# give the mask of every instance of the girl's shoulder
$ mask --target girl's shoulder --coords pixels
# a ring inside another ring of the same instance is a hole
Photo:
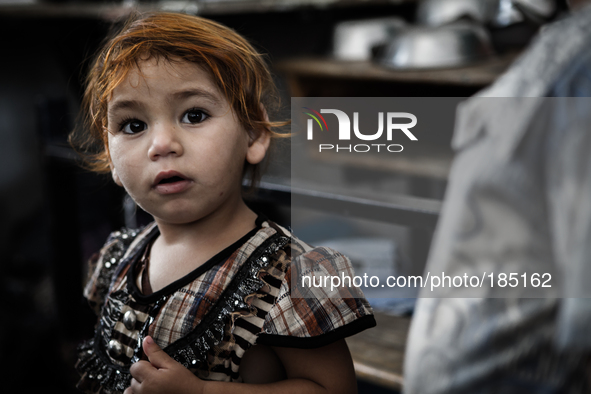
[[[333,286],[337,280],[342,284],[345,278],[354,278],[354,271],[350,259],[342,253],[327,247],[313,246],[301,240],[290,231],[274,223],[268,222],[289,240],[273,259],[275,261],[285,260],[281,266],[284,273],[273,304],[266,315],[263,330],[258,337],[257,343],[271,346],[305,348],[313,348],[327,345],[335,341],[355,334],[376,325],[371,307],[360,289],[350,285],[341,285]]]
[[[289,229],[269,220],[264,221],[262,227],[263,229],[267,227],[272,228],[277,235],[285,237],[289,239],[284,248],[288,250],[291,263],[296,263],[300,265],[305,262],[307,264],[314,263],[316,264],[328,261],[345,265],[350,264],[349,259],[341,253],[331,248],[320,246],[314,246],[300,239]]]

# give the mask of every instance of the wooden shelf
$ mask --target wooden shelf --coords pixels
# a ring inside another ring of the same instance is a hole
[[[4,4],[0,4],[0,16],[38,17],[49,18],[68,18],[85,17],[112,21],[124,18],[133,12],[164,11],[183,12],[200,15],[216,15],[250,13],[287,12],[303,8],[316,8],[320,9],[333,8],[397,5],[408,3],[414,3],[418,0],[259,0],[203,0],[199,1],[177,0],[163,0],[156,2],[142,2],[125,0],[120,2],[74,3],[59,3],[39,2]]]
[[[460,86],[483,87],[492,83],[511,63],[515,59],[516,53],[497,57],[484,62],[465,67],[430,70],[395,70],[380,66],[367,61],[345,61],[326,58],[301,58],[285,60],[276,65],[276,69],[291,79],[318,78],[393,82],[449,85]]]
[[[411,227],[433,229],[436,225],[440,214],[442,202],[440,200],[397,194],[353,189],[345,186],[327,185],[293,179],[280,181],[267,178],[260,183],[257,194],[247,197],[252,201],[283,205],[290,208],[302,208],[340,215],[360,218]]]
[[[411,319],[407,317],[399,317],[375,312],[377,326],[346,339],[352,356],[357,377],[377,385],[401,391],[403,387],[403,369],[405,348]]]

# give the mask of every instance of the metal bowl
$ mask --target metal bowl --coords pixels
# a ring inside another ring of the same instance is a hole
[[[333,54],[334,58],[342,60],[371,60],[371,47],[387,41],[407,25],[403,20],[397,17],[387,17],[383,18],[379,18],[342,22],[336,25],[333,37]]]
[[[463,19],[468,19],[492,26],[503,27],[527,20],[539,24],[543,23],[553,16],[557,9],[556,0],[420,0],[417,10],[417,23],[432,26],[438,26]]]
[[[388,43],[379,47],[375,52],[374,61],[381,65],[396,69],[429,69],[459,67],[488,58],[494,54],[488,33],[481,25],[462,21],[438,27],[412,27],[401,32]]]
[[[499,6],[499,0],[421,0],[418,5],[417,12],[417,23],[430,26],[438,26],[457,21],[463,18],[467,18],[485,24],[493,20],[498,12]]]

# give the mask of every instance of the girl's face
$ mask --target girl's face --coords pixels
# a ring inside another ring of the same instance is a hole
[[[221,210],[231,212],[241,201],[241,184],[244,160],[256,165],[263,159],[269,144],[269,135],[265,132],[259,133],[259,138],[254,138],[241,126],[228,102],[215,85],[207,72],[196,65],[182,61],[173,63],[154,58],[140,63],[139,70],[132,70],[127,77],[114,91],[108,106],[108,146],[113,177],[116,183],[123,186],[136,203],[159,220],[173,224],[191,223]]]

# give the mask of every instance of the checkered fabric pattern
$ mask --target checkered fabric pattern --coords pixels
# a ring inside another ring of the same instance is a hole
[[[186,366],[202,379],[225,381],[240,381],[239,369],[242,356],[253,344],[270,342],[276,346],[317,347],[375,325],[370,307],[365,299],[322,300],[290,299],[290,276],[293,259],[303,258],[310,262],[326,258],[347,269],[351,264],[345,256],[326,248],[312,248],[296,238],[287,230],[270,221],[265,221],[252,237],[238,247],[226,258],[211,266],[199,276],[186,284],[174,289],[160,299],[157,308],[155,299],[137,299],[129,290],[133,276],[133,256],[141,255],[148,239],[158,231],[154,223],[139,232],[130,233],[124,240],[120,233],[111,236],[97,257],[91,261],[94,270],[85,289],[85,295],[99,316],[97,328],[102,348],[107,349],[111,340],[119,343],[123,350],[119,355],[103,352],[113,366],[127,368],[141,352],[142,326],[166,352],[178,359],[183,359],[179,354],[193,354],[188,347],[202,340],[194,335],[202,331],[206,322],[220,325],[224,337],[213,346],[203,346],[208,349],[205,361],[193,362]],[[244,268],[255,259],[266,263],[255,275],[263,287],[235,301],[237,306],[226,321],[218,322],[211,319],[213,313],[219,313],[219,300],[228,294],[228,289],[244,285],[236,282],[236,278],[244,278]],[[322,340],[307,344],[281,343],[281,339],[295,337],[304,340],[314,338]],[[122,319],[128,311],[134,311],[137,320],[132,328]],[[276,245],[278,239],[285,239],[284,244],[267,256],[270,245]],[[353,326],[363,318],[365,323],[359,324],[352,330],[342,330],[343,327]],[[325,336],[338,331],[339,336]]]
[[[340,288],[337,296],[330,294],[323,288],[316,289],[303,293],[300,288],[293,286],[302,271],[316,272],[320,271],[324,275],[339,276],[343,274],[353,278],[354,275],[350,260],[340,253],[328,248],[322,247],[313,248],[293,238],[291,248],[294,256],[283,280],[275,303],[267,315],[264,327],[264,332],[261,342],[268,341],[274,345],[281,345],[281,336],[291,338],[287,341],[297,346],[296,338],[306,339],[315,337],[332,332],[362,318],[372,318],[372,309],[360,290],[354,287],[348,288]],[[299,341],[303,347],[308,347],[303,341]]]

